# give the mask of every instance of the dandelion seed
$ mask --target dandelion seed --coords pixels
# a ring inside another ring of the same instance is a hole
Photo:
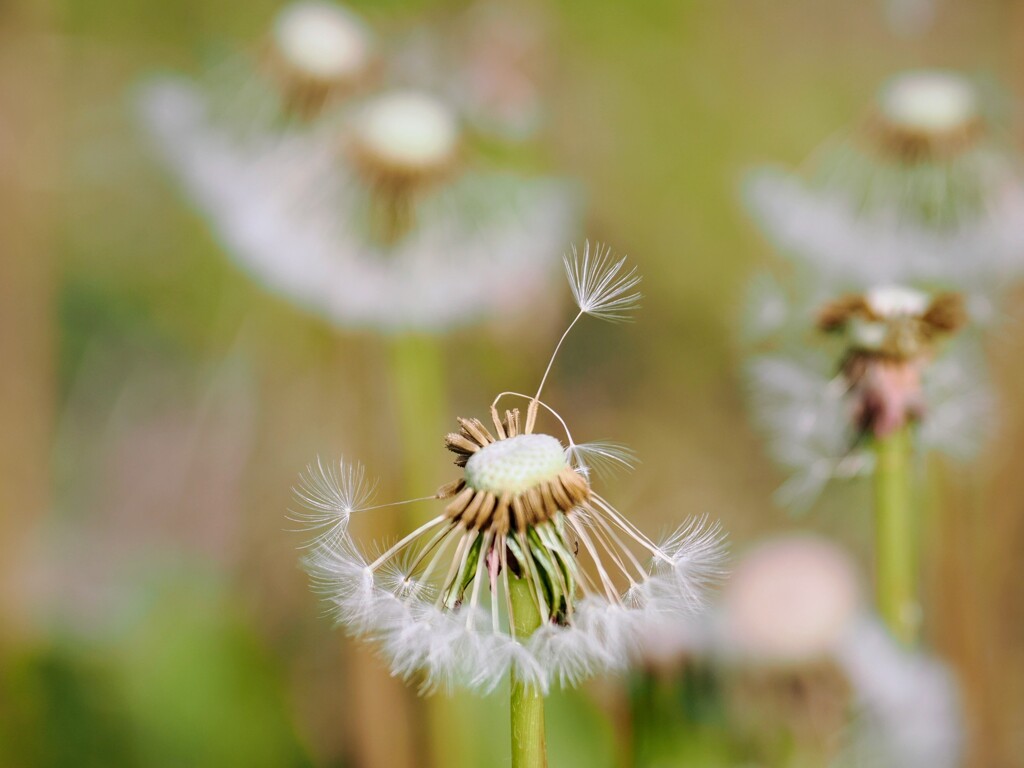
[[[602,478],[608,478],[621,469],[630,470],[634,469],[637,462],[637,458],[635,452],[627,446],[612,442],[604,441],[591,441],[587,443],[570,445],[567,450],[567,454],[571,463],[582,473],[589,477],[592,471]]]
[[[591,485],[586,457],[626,464],[632,455],[614,444],[576,444],[566,428],[565,441],[533,429],[541,408],[564,426],[564,419],[539,399],[544,381],[534,397],[504,392],[491,405],[489,423],[475,418],[459,418],[459,429],[444,440],[462,474],[438,490],[434,498],[446,501],[443,511],[372,559],[362,555],[345,526],[333,526],[306,561],[318,587],[334,605],[338,621],[356,635],[376,641],[397,676],[421,678],[424,691],[461,685],[480,690],[491,690],[510,670],[518,681],[545,692],[552,684],[571,685],[602,670],[621,669],[628,663],[645,628],[670,616],[690,615],[701,608],[704,590],[719,574],[722,534],[704,520],[689,523],[660,545],[648,538]],[[614,320],[636,301],[618,301],[638,281],[634,272],[607,258],[599,264],[586,256],[567,262],[570,279],[581,304],[599,313],[615,301]],[[314,520],[322,507],[350,494],[343,488],[336,494],[314,493]],[[537,630],[524,635],[520,630],[523,609],[541,618]],[[501,400],[518,396],[529,403],[525,419],[518,408],[498,409]],[[527,593],[528,609],[519,600],[520,589]]]
[[[574,245],[572,257],[566,257],[564,263],[572,293],[581,312],[607,320],[622,321],[627,320],[630,312],[638,308],[641,295],[634,290],[641,280],[635,268],[624,270],[625,258],[615,260],[609,248],[597,244],[592,254],[589,240],[585,245],[582,259],[578,255]]]

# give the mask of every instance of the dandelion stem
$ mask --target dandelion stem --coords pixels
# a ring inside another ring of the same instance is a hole
[[[397,412],[397,423],[402,424],[403,468],[405,493],[410,496],[418,496],[436,486],[435,460],[438,435],[444,434],[443,415],[445,392],[442,355],[437,341],[429,336],[407,334],[395,338],[391,346],[391,384]],[[405,521],[406,527],[417,525],[422,520],[415,510],[411,510]]]
[[[402,468],[404,493],[409,496],[419,496],[436,488],[436,459],[439,436],[444,434],[445,380],[441,347],[435,337],[412,333],[395,336],[390,346],[390,386],[397,416],[395,420],[402,428]],[[419,737],[427,742],[423,750],[430,753],[430,761],[435,765],[453,765],[458,758],[449,735],[457,717],[452,704],[441,697],[435,697],[418,705],[415,714],[418,719],[416,726]],[[402,527],[409,530],[418,526],[423,522],[422,512],[417,505],[410,505],[403,516]],[[402,218],[396,216],[389,221],[385,219],[385,233],[389,225],[396,228],[390,231],[395,241]],[[433,569],[435,562],[430,563],[428,571]],[[442,538],[446,547],[449,538]]]
[[[893,434],[875,441],[876,462],[875,483],[876,594],[879,611],[892,633],[904,643],[911,644],[917,639],[920,610],[917,597],[916,548],[917,535],[911,489],[911,467],[912,437],[909,427],[904,427]]]
[[[511,681],[511,726],[512,768],[546,768],[547,764],[544,718],[544,699],[540,691],[533,685],[519,679],[514,669]],[[512,609],[512,620],[517,638],[527,639],[541,624],[542,619],[530,586],[526,578],[509,578],[508,585]]]

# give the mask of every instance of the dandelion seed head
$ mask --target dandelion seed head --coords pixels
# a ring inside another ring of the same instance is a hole
[[[272,36],[275,47],[282,60],[305,76],[325,81],[349,81],[357,79],[369,64],[371,45],[369,32],[363,22],[354,13],[337,4],[315,0],[301,0],[283,7],[273,22]]]
[[[140,88],[138,104],[142,120],[187,197],[207,219],[227,254],[266,288],[341,328],[367,328],[385,333],[416,332],[440,333],[488,318],[517,316],[549,288],[557,255],[574,228],[578,210],[575,188],[560,180],[469,170],[447,177],[416,202],[416,220],[404,236],[385,245],[369,235],[368,197],[382,192],[337,149],[337,135],[322,131],[254,132],[242,140],[213,117],[210,95],[195,84],[181,78],[158,78]]]
[[[809,535],[792,535],[758,545],[737,564],[723,593],[723,628],[729,645],[739,653],[773,662],[789,663],[812,660],[828,655],[847,634],[862,608],[862,593],[856,570],[848,554],[827,540]]]
[[[920,316],[927,310],[930,299],[927,293],[903,285],[886,285],[870,288],[865,295],[865,299],[870,309],[884,318],[891,318],[901,316]]]
[[[955,72],[935,70],[918,70],[900,73],[882,86],[878,98],[878,105],[886,119],[907,130],[934,134],[958,129],[978,118],[978,108],[973,87],[966,78]]]
[[[564,449],[556,438],[543,434],[528,434],[515,437],[489,444],[469,457],[465,468],[467,485],[477,490],[499,494],[505,492],[520,493],[528,489],[553,480],[568,467]]]
[[[489,425],[476,418],[458,418],[458,429],[444,438],[462,473],[439,489],[433,498],[444,502],[443,511],[371,558],[364,557],[346,526],[337,526],[320,538],[307,562],[317,588],[334,606],[335,617],[352,633],[376,643],[397,677],[421,679],[424,693],[462,686],[490,691],[509,673],[545,693],[552,685],[573,685],[598,672],[624,669],[636,655],[641,639],[653,625],[701,610],[705,590],[721,575],[722,533],[705,519],[689,522],[659,546],[593,489],[579,461],[589,455],[615,463],[629,462],[629,453],[612,443],[575,444],[563,418],[539,397],[551,362],[534,397],[505,392],[491,404]],[[583,304],[599,312],[622,310],[626,304],[615,304],[638,278],[630,273],[622,276],[620,262],[581,281]],[[555,436],[533,430],[541,407],[565,428],[569,449]],[[524,419],[517,407],[500,411],[497,406],[504,396],[524,397],[528,403]],[[539,626],[523,635],[522,603],[529,601],[530,625],[539,616]]]
[[[381,172],[399,175],[408,175],[432,173],[449,166],[459,146],[459,128],[455,115],[443,102],[426,93],[412,90],[403,90],[382,94],[363,105],[354,119],[351,129],[351,137],[363,162],[377,165]]]

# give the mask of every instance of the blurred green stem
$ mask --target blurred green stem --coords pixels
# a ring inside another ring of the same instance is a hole
[[[918,603],[916,568],[917,535],[911,487],[912,434],[908,426],[886,437],[875,439],[875,450],[877,463],[875,472],[876,584],[878,609],[893,634],[904,643],[911,644],[917,640],[920,608]]]
[[[445,390],[442,351],[436,337],[413,334],[405,334],[394,338],[391,344],[391,364],[392,386],[396,401],[397,414],[402,433],[405,494],[414,497],[429,495],[440,483],[431,468],[436,467],[445,430],[442,422],[445,397]],[[405,521],[409,524],[422,522],[417,518]],[[409,509],[415,514],[415,506]]]
[[[401,334],[392,338],[390,345],[390,361],[391,389],[402,437],[403,495],[409,499],[431,495],[441,483],[434,471],[443,452],[444,414],[446,396],[442,349],[437,337],[418,334]],[[434,697],[420,703],[416,710],[418,720],[415,725],[422,752],[430,754],[427,764],[438,766],[460,765],[459,755],[450,734],[456,720],[453,702],[443,697]],[[410,530],[423,522],[422,504],[403,507],[402,529]]]
[[[519,680],[513,670],[511,682],[511,728],[512,768],[546,768],[547,764],[544,719],[544,697],[534,686]],[[516,636],[522,639],[529,637],[541,624],[541,617],[526,579],[509,578],[509,587],[513,614],[512,619]]]

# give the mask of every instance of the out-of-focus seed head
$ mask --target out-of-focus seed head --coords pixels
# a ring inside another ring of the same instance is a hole
[[[966,78],[956,73],[936,70],[916,70],[897,75],[884,84],[877,97],[872,126],[881,148],[908,162],[939,159],[955,155],[970,147],[982,131],[982,122],[974,88]]]
[[[452,166],[459,148],[460,130],[456,116],[443,102],[426,93],[413,90],[402,90],[383,94],[366,103],[354,118],[350,133],[352,153],[362,171],[376,184],[401,186],[412,185],[440,177]]]
[[[823,539],[804,534],[782,538],[762,544],[750,552],[736,567],[723,595],[725,629],[730,644],[742,653],[771,662],[791,663],[816,660],[831,652],[851,627],[861,608],[862,594],[855,568],[849,556],[840,548]]]
[[[361,19],[348,9],[333,3],[316,0],[301,0],[286,6],[278,13],[271,28],[268,60],[271,71],[279,82],[287,108],[304,118],[314,117],[331,99],[351,93],[365,80],[371,68],[373,48],[371,34]]]

